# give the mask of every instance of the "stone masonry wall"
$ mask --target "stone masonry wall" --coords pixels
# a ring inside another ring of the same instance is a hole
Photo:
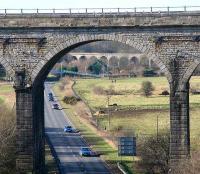
[[[170,26],[179,25],[200,25],[200,13],[190,14],[192,13],[176,14],[151,14],[145,15],[141,13],[136,15],[132,14],[119,15],[115,14],[105,15],[90,15],[84,14],[86,15],[82,15],[74,14],[76,15],[54,14],[30,14],[8,15],[10,14],[0,16],[0,27],[86,27],[90,26],[94,27],[109,26],[107,27],[114,26],[159,26],[172,25]]]
[[[14,16],[0,16],[0,62],[4,67],[13,79],[16,92],[17,128],[17,151],[18,155],[17,162],[18,173],[29,172],[37,174],[43,173],[44,159],[44,108],[43,83],[46,76],[55,63],[64,55],[78,46],[92,42],[108,40],[125,44],[131,46],[150,57],[160,68],[165,73],[170,85],[170,122],[171,128],[170,149],[171,165],[176,165],[181,159],[186,158],[189,154],[190,145],[189,128],[189,80],[193,72],[200,62],[200,25],[198,16],[184,16],[179,15],[175,16],[139,16],[101,17],[94,18],[88,17],[77,18],[72,18],[64,16],[37,16],[27,15]],[[182,24],[183,21],[187,26],[174,26],[170,24]],[[143,27],[139,27],[135,25],[143,25]],[[166,27],[167,21],[170,22]],[[155,25],[164,25],[159,27]]]

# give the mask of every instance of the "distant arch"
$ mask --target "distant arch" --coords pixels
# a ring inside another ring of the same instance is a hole
[[[77,61],[79,59],[75,56],[72,56],[72,61]]]
[[[87,57],[85,56],[80,56],[79,60],[82,61],[82,62],[87,60]]]
[[[88,60],[89,65],[94,63],[99,59],[95,56],[91,56]]]
[[[111,67],[115,67],[119,66],[119,60],[116,56],[112,56],[109,60],[109,66]]]
[[[129,63],[129,61],[128,57],[121,57],[119,60],[119,66],[120,68],[124,68],[128,67]]]
[[[108,58],[106,56],[102,56],[101,58],[100,56],[100,59],[103,63],[107,65],[108,63]]]
[[[138,65],[139,63],[139,59],[135,56],[133,57],[131,57],[130,60],[130,64],[134,65]]]

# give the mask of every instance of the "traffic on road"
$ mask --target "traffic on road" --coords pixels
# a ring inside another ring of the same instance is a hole
[[[84,173],[91,174],[111,174],[107,166],[100,157],[100,154],[92,150],[83,138],[80,133],[75,127],[64,112],[55,96],[51,90],[51,85],[46,83],[45,86],[45,131],[55,152],[56,157],[59,162],[59,166],[61,174],[86,174]]]

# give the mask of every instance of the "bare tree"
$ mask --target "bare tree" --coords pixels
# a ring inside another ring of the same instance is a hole
[[[0,115],[0,156],[0,174],[14,174],[15,172],[15,162],[16,158],[15,153],[16,155],[15,138],[15,113],[12,111],[11,111],[4,106],[1,106],[0,109],[1,114]]]

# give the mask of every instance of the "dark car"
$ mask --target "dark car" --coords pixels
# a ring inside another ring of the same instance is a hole
[[[59,105],[56,103],[55,102],[52,106],[52,109],[57,109],[58,110],[59,109]]]
[[[53,97],[53,93],[49,92],[51,93],[48,93],[49,98],[50,97]]]
[[[53,96],[49,96],[49,101],[54,101],[54,97]]]
[[[100,154],[91,150],[89,147],[82,147],[79,152],[80,156],[82,156],[95,157],[100,156]]]

